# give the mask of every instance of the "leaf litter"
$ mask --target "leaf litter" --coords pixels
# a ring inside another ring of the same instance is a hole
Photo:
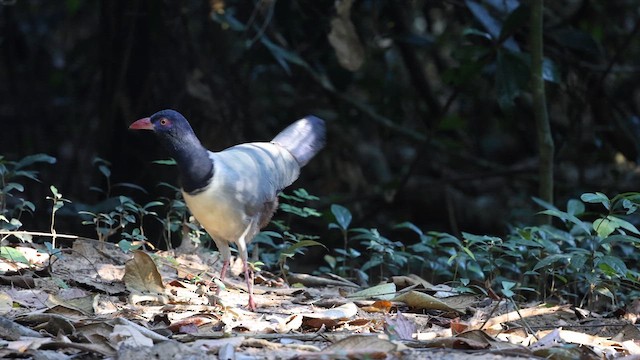
[[[460,294],[446,285],[433,285],[413,274],[393,277],[389,282],[358,290],[349,280],[334,276],[325,278],[313,275],[294,274],[295,287],[289,287],[267,271],[262,271],[263,285],[256,285],[258,312],[249,312],[243,306],[248,295],[237,272],[225,282],[224,289],[217,294],[214,276],[220,263],[211,252],[135,252],[127,254],[111,244],[78,239],[72,248],[50,257],[37,251],[37,245],[6,247],[0,262],[0,356],[65,359],[73,357],[135,359],[151,356],[160,359],[203,359],[212,357],[254,359],[393,359],[397,358],[446,359],[514,359],[518,358],[595,359],[640,356],[640,331],[634,326],[639,306],[632,306],[623,315],[607,317],[565,305],[521,304],[485,297]]]

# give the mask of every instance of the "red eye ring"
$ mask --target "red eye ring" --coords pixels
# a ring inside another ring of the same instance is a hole
[[[169,122],[168,121],[166,118],[162,118],[160,121],[160,123],[163,127],[164,126],[168,125]]]

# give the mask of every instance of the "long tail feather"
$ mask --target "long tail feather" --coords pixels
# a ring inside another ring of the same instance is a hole
[[[313,156],[314,156],[324,147],[326,139],[326,130],[324,121],[318,117],[312,116],[306,116],[287,127],[275,137],[272,141],[288,150],[297,160],[301,167],[307,164]]]

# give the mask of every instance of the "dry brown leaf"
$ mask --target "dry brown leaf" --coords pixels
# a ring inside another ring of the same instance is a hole
[[[13,287],[18,287],[22,288],[31,289],[35,288],[35,282],[33,276],[30,274],[25,274],[23,275],[0,275],[0,284],[5,284],[10,285]]]
[[[303,316],[299,314],[293,314],[284,319],[277,318],[275,319],[279,322],[275,328],[276,332],[282,334],[299,329],[302,325],[303,321]]]
[[[343,324],[347,322],[344,320],[328,319],[318,318],[304,318],[303,323],[305,326],[310,327],[315,329],[319,329],[324,328],[331,329]]]
[[[501,324],[507,322],[514,321],[529,317],[550,314],[562,311],[570,311],[570,306],[556,306],[548,307],[544,305],[540,305],[540,306],[522,309],[494,317],[490,319],[484,324],[481,323],[473,324],[479,326],[485,325],[481,329],[487,330],[502,331]]]
[[[42,309],[47,307],[47,299],[49,295],[45,292],[39,289],[21,290],[12,289],[8,289],[4,292],[12,297],[14,303],[16,303],[23,307],[31,309]]]
[[[451,311],[460,313],[464,313],[464,310],[462,309],[453,308],[444,302],[430,295],[416,291],[409,291],[409,292],[401,294],[392,300],[397,301],[401,301],[405,303],[410,307],[417,309],[426,309],[447,311]]]
[[[339,306],[335,308],[310,313],[302,314],[307,318],[330,319],[349,319],[357,314],[358,308],[354,303],[351,302],[346,304]]]
[[[393,303],[389,301],[385,300],[378,300],[373,303],[373,304],[369,306],[364,306],[360,308],[363,310],[372,313],[388,313],[391,309],[393,305]]]
[[[34,350],[39,348],[43,345],[53,341],[49,338],[39,338],[22,336],[19,340],[7,342],[6,347],[9,349],[17,351],[21,353],[25,352],[28,350]]]
[[[194,316],[176,321],[170,324],[168,328],[174,333],[181,332],[181,329],[187,326],[192,325],[196,327],[199,327],[203,325],[211,323],[213,321],[210,317],[206,316],[198,315],[194,315]]]
[[[610,340],[610,339],[603,337],[596,336],[574,331],[558,329],[553,330],[539,331],[537,334],[538,338],[542,338],[550,333],[557,332],[557,336],[563,341],[569,343],[580,344],[578,345],[595,346],[621,347],[620,342]]]
[[[225,346],[230,346],[234,348],[240,347],[245,339],[245,336],[235,336],[231,337],[218,339],[199,339],[195,341],[190,346],[197,349],[202,348],[206,350],[211,353],[214,353],[221,348]]]
[[[113,330],[110,336],[110,341],[116,344],[116,347],[120,347],[127,346],[134,348],[144,346],[149,347],[153,346],[153,340],[146,336],[141,333],[136,327],[125,325],[115,325]]]
[[[340,0],[335,2],[337,15],[331,21],[331,30],[328,36],[329,42],[334,49],[340,65],[346,69],[352,71],[358,70],[364,62],[364,57],[365,51],[358,37],[355,27],[351,21],[350,16],[351,6],[354,0]]]
[[[624,325],[622,328],[615,336],[613,336],[611,340],[616,341],[636,340],[640,340],[640,331],[635,325],[629,324]]]
[[[456,335],[464,332],[468,330],[470,326],[466,323],[461,321],[460,318],[455,318],[457,319],[452,319],[450,323],[450,327],[453,335]]]
[[[465,339],[477,343],[481,343],[485,344],[495,350],[514,350],[528,352],[523,346],[503,341],[498,340],[481,330],[472,330],[461,333],[455,337],[458,339]]]
[[[80,312],[84,314],[93,314],[94,311],[93,306],[95,300],[96,294],[83,295],[82,297],[64,299],[57,295],[51,294],[48,299],[50,303],[61,306]]]
[[[349,298],[356,299],[373,299],[388,300],[392,300],[396,294],[396,285],[393,283],[383,283],[354,293],[348,296]]]
[[[388,356],[392,356],[405,348],[402,346],[377,336],[355,335],[341,340],[329,346],[318,353],[311,356],[316,357],[320,357],[333,356],[337,355],[341,358],[361,357],[386,359]]]
[[[625,350],[631,355],[633,355],[637,357],[640,357],[640,345],[637,341],[633,340],[628,340],[623,342],[622,341],[622,345]]]
[[[385,315],[385,323],[384,325],[385,331],[389,336],[391,340],[413,340],[413,334],[416,333],[417,329],[415,324],[401,313],[399,310],[397,314],[394,319]]]
[[[132,259],[125,264],[125,273],[123,279],[122,279],[127,289],[132,292],[149,293],[162,294],[164,291],[164,286],[162,282],[162,278],[154,262],[151,257],[142,251],[135,251]]]
[[[0,315],[3,315],[9,313],[13,308],[13,300],[9,294],[5,293],[0,293]]]

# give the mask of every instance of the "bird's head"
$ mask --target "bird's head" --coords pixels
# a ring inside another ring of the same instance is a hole
[[[183,115],[174,110],[162,110],[149,117],[140,119],[136,121],[129,126],[129,129],[136,130],[151,130],[161,137],[179,137],[191,134],[193,131],[190,125]]]
[[[202,146],[193,131],[189,123],[182,114],[174,110],[162,110],[147,118],[143,118],[136,121],[129,126],[129,129],[136,130],[151,130],[156,134],[162,144],[168,149],[172,156],[177,157],[188,157],[193,151],[201,151]]]

